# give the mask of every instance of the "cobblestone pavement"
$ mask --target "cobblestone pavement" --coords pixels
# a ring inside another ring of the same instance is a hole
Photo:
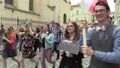
[[[13,61],[9,58],[7,60],[7,68],[18,68],[17,65],[17,63]],[[35,66],[36,65],[32,62],[31,62],[27,59],[25,59],[25,68],[34,68]],[[85,58],[83,60],[83,64],[84,68],[87,68],[90,58],[91,57],[85,56]],[[0,68],[3,68],[2,61],[2,56],[0,56]],[[39,56],[39,52],[37,52],[37,56],[35,58],[36,61],[40,61]],[[56,61],[56,67],[54,68],[58,68],[60,60],[60,59]],[[52,68],[52,64],[50,64],[46,62],[47,68]],[[20,53],[18,51],[18,56],[16,57],[19,61],[20,59]],[[54,52],[53,59],[54,60],[55,60],[56,54]],[[37,68],[41,68],[41,64],[39,62],[39,67]],[[0,45],[0,51],[2,49]]]

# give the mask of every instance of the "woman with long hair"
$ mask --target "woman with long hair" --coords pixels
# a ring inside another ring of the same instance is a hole
[[[59,68],[83,68],[82,65],[82,61],[83,55],[80,51],[78,54],[78,55],[70,53],[70,52],[62,50],[60,50],[60,55],[62,56],[62,60],[61,60]],[[67,39],[72,40],[73,44],[77,44],[75,46],[79,45],[80,34],[79,29],[79,28],[76,22],[69,22],[67,25],[65,32],[64,38]]]
[[[17,53],[15,45],[15,36],[13,32],[10,28],[5,28],[5,30],[2,37],[3,43],[3,49],[4,47],[2,55],[3,59],[3,67],[6,68],[7,68],[7,65],[6,60],[8,57],[12,58],[12,60],[16,61],[18,65],[18,67],[20,67],[20,63],[16,58],[15,60],[15,56],[17,56]]]
[[[52,64],[53,64],[53,68],[55,68],[55,61],[52,61],[52,50],[54,42],[54,35],[50,30],[50,29],[49,25],[44,25],[43,28],[43,32],[41,36],[41,39],[40,40],[42,44],[41,47],[41,55],[40,53],[41,59],[41,64],[42,68],[46,68],[45,60],[46,58],[48,62]]]
[[[25,58],[31,59],[29,60],[35,63],[35,68],[38,68],[38,62],[34,60],[34,58],[36,55],[34,51],[34,45],[33,47],[34,38],[34,34],[32,30],[30,25],[28,24],[26,26],[25,25],[26,31],[22,39],[22,43],[21,54],[22,52],[21,60],[22,68],[25,68],[24,61]]]

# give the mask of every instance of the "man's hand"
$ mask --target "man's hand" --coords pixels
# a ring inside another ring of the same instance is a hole
[[[90,47],[86,46],[81,46],[82,50],[82,53],[86,55],[91,56],[94,54],[94,50]]]
[[[87,28],[87,20],[81,20],[80,23],[80,28]]]

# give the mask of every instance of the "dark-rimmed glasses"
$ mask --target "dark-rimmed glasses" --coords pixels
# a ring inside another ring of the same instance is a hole
[[[94,10],[94,14],[95,12],[97,15],[98,12],[101,13],[105,12],[107,10],[105,9],[102,9],[98,10]]]

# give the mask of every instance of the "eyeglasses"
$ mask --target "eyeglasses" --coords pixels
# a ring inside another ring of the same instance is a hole
[[[98,12],[102,13],[106,11],[105,9],[102,9],[98,10],[94,10],[94,13],[98,13]]]

